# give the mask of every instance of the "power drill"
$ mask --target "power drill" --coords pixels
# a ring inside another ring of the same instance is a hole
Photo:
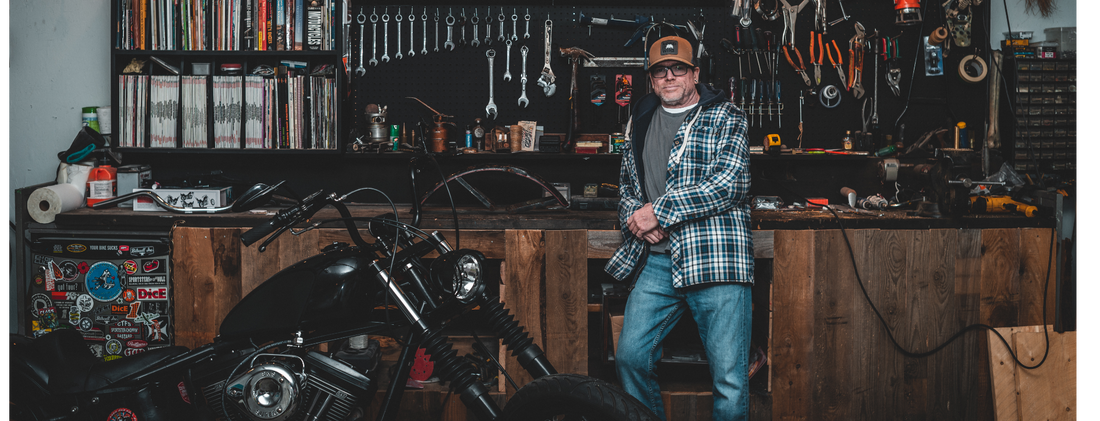
[[[1035,206],[1013,200],[1010,196],[1002,196],[980,196],[970,197],[971,207],[971,212],[976,213],[995,213],[1018,212],[1022,213],[1027,217],[1035,217],[1039,209]]]

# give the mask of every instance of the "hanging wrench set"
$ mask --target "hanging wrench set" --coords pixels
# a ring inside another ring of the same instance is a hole
[[[842,0],[733,0],[718,6],[653,7],[448,5],[444,6],[350,4],[349,79],[355,127],[369,126],[364,110],[368,103],[389,106],[389,121],[408,124],[430,118],[422,106],[405,97],[415,97],[451,116],[459,134],[477,118],[489,128],[536,120],[546,133],[592,134],[621,132],[631,106],[630,100],[604,106],[608,80],[616,81],[614,96],[640,98],[651,89],[644,67],[647,42],[673,33],[693,41],[701,81],[722,90],[747,115],[751,145],[761,145],[767,134],[780,134],[783,139],[801,139],[802,148],[838,149],[846,131],[857,133],[855,147],[868,152],[887,145],[886,134],[900,141],[907,137],[895,125],[900,116],[908,129],[919,134],[950,121],[983,122],[984,84],[962,83],[957,75],[925,76],[923,38],[941,26],[952,28],[945,43],[966,52],[940,56],[946,61],[970,54],[987,55],[988,35],[973,31],[970,22],[984,22],[989,6],[977,0],[950,0],[947,6],[907,0],[900,7],[887,0],[855,2]],[[626,95],[619,95],[619,80],[634,80]],[[351,137],[369,131],[354,129]]]

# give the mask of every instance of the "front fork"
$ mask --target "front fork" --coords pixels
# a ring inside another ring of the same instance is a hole
[[[412,306],[396,281],[389,277],[376,261],[372,265],[379,280],[411,323],[410,333],[406,347],[402,350],[398,363],[398,374],[391,380],[377,420],[390,421],[396,418],[401,396],[418,347],[423,347],[435,365],[434,370],[441,380],[449,382],[452,390],[457,391],[463,403],[482,421],[492,421],[500,418],[502,409],[489,397],[489,391],[478,379],[478,373],[460,357],[441,333],[441,329],[432,330],[421,317],[418,310]],[[557,373],[543,351],[531,338],[500,301],[483,295],[478,303],[486,313],[487,322],[524,369],[535,379]]]

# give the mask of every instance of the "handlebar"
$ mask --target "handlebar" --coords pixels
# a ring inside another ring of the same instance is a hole
[[[241,241],[246,246],[250,246],[257,241],[258,241],[280,228],[279,224],[277,223],[276,218],[272,218],[264,223],[253,228],[241,234]]]

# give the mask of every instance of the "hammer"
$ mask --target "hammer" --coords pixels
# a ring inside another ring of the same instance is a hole
[[[578,99],[579,95],[577,81],[578,62],[583,58],[586,62],[591,60],[594,56],[590,53],[582,49],[575,47],[569,48],[559,48],[561,55],[568,58],[572,65],[571,83],[569,103],[571,111],[570,116],[570,123],[565,140],[561,146],[563,151],[568,150],[574,142],[575,131],[579,130],[579,112]]]

